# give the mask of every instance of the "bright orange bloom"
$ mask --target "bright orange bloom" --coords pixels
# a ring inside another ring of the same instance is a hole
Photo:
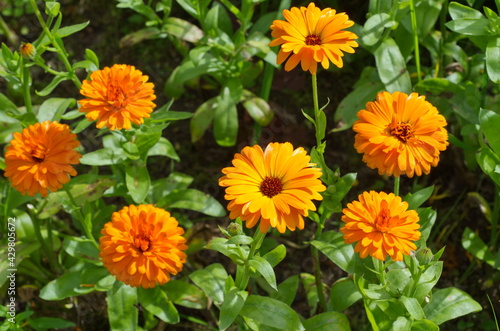
[[[308,210],[316,210],[313,199],[322,200],[322,196],[318,193],[326,190],[319,178],[323,173],[310,162],[310,157],[304,149],[300,147],[294,150],[292,144],[287,143],[269,143],[264,152],[259,145],[243,148],[240,154],[236,153],[232,163],[235,167],[226,167],[222,171],[225,175],[219,179],[219,185],[226,187],[225,199],[230,200],[228,207],[231,220],[240,217],[241,221],[246,221],[247,228],[252,228],[260,220],[260,232],[265,233],[271,227],[277,228],[280,233],[284,233],[287,227],[291,231],[304,228],[303,216],[308,216]]]
[[[4,175],[8,178],[14,188],[24,195],[35,196],[38,192],[45,198],[50,191],[54,192],[60,189],[70,180],[70,176],[75,176],[78,172],[70,165],[78,163],[82,155],[73,150],[81,144],[76,138],[76,135],[71,133],[68,125],[46,121],[31,125],[20,133],[14,133],[14,138],[6,149],[5,160],[6,166]]]
[[[359,201],[354,201],[348,204],[342,211],[343,215],[341,220],[347,224],[339,230],[344,234],[344,240],[346,244],[357,242],[354,251],[364,258],[368,255],[380,260],[384,261],[388,255],[395,261],[402,261],[403,255],[409,255],[411,250],[416,250],[416,245],[413,243],[420,238],[421,234],[417,229],[420,229],[418,213],[413,210],[407,210],[408,206],[407,202],[402,201],[401,197],[396,196],[392,193],[388,194],[381,192],[370,191],[362,193],[358,197]]]
[[[36,53],[36,48],[30,43],[21,43],[19,50],[22,56],[26,58],[32,59],[35,57]]]
[[[399,92],[390,93],[384,92],[378,94],[376,101],[367,103],[366,110],[362,110],[357,113],[359,120],[354,123],[353,129],[356,133],[354,146],[359,153],[364,153],[363,160],[372,169],[378,168],[379,174],[393,175],[398,177],[402,174],[412,177],[416,175],[428,174],[432,166],[436,167],[439,161],[440,151],[444,151],[448,144],[448,134],[444,126],[448,125],[445,119],[434,106],[416,93],[407,94]]]
[[[115,275],[117,280],[134,287],[150,288],[164,284],[170,280],[170,275],[175,275],[181,271],[186,260],[186,254],[182,251],[187,249],[186,240],[183,236],[184,230],[178,226],[178,221],[165,210],[149,205],[130,205],[112,214],[111,222],[106,223],[100,234],[104,235],[100,238],[100,256],[104,265],[112,275]]]
[[[80,107],[80,112],[85,112],[87,118],[91,121],[97,120],[97,128],[101,128],[105,126],[111,130],[127,129],[131,129],[131,123],[138,124],[142,124],[145,118],[149,118],[151,113],[156,105],[151,101],[156,99],[153,83],[147,83],[148,77],[134,67],[129,65],[121,65],[115,64],[111,68],[107,67],[101,70],[94,71],[90,76],[90,80],[85,80],[82,85],[80,93],[88,98],[79,101]]]
[[[339,68],[343,67],[342,56],[345,54],[342,52],[354,53],[353,47],[357,47],[358,43],[353,40],[359,38],[355,34],[349,31],[342,31],[354,24],[345,13],[337,13],[334,9],[328,8],[321,10],[311,2],[307,7],[293,7],[289,10],[283,10],[283,14],[286,21],[280,20],[275,20],[271,26],[273,41],[268,45],[273,46],[282,45],[277,57],[277,64],[281,64],[288,59],[284,70],[289,71],[296,67],[299,61],[304,72],[308,70],[312,74],[316,74],[318,61],[326,69],[328,70],[330,61]]]

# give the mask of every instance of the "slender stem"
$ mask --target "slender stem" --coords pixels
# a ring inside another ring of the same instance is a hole
[[[496,240],[498,228],[498,219],[500,215],[500,187],[497,185],[495,185],[495,195],[493,208],[491,222],[492,230],[490,240],[490,246],[494,246],[497,242]]]
[[[395,196],[399,196],[400,181],[400,177],[398,176],[394,178],[394,192]]]
[[[24,59],[21,55],[21,64],[20,62],[22,74],[23,96],[27,112],[29,113],[33,113],[33,108],[31,99],[30,86],[30,80],[31,82],[30,76],[30,72],[29,67],[25,66],[24,61]]]
[[[31,209],[27,209],[32,219],[33,227],[37,238],[41,245],[42,250],[44,251],[50,265],[52,271],[59,275],[61,268],[53,250],[44,239],[41,233],[40,222],[36,216]],[[51,229],[47,229],[47,231],[51,231]]]
[[[378,273],[378,278],[381,283],[381,285],[385,286],[386,284],[386,279],[385,268],[386,270],[385,262],[375,258],[372,258],[373,263],[375,268]]]
[[[410,11],[412,28],[414,45],[415,59],[416,63],[417,77],[419,83],[422,79],[421,74],[420,61],[419,44],[417,27],[417,23],[415,5],[415,0],[410,0]]]
[[[249,261],[254,257],[255,253],[260,247],[265,237],[267,232],[263,234],[260,229],[256,229],[250,249],[248,256],[245,262],[243,274],[237,275],[237,280],[236,278],[235,286],[241,290],[245,290],[248,284],[250,273],[250,268]]]
[[[325,312],[329,311],[329,306],[328,306],[325,298],[323,284],[322,279],[322,275],[319,260],[319,252],[317,248],[311,245],[311,251],[313,262],[315,281],[316,288],[320,305],[323,310],[323,312]],[[318,224],[318,228],[320,228],[319,226]]]
[[[319,111],[320,113],[318,102],[317,80],[316,74],[312,74],[312,86],[313,102],[315,121],[316,142],[316,146],[319,150],[321,143],[321,134],[322,134],[319,130]]]
[[[30,0],[30,3],[39,22],[42,28],[44,33],[46,34],[57,51],[59,59],[63,62],[70,77],[77,88],[80,89],[81,87],[81,82],[76,75],[71,65],[68,60],[66,52],[57,41],[53,34],[52,34],[44,20],[38,7],[36,4],[35,0]]]
[[[15,32],[11,29],[10,28],[4,20],[0,14],[0,30],[2,30],[5,32],[4,33],[11,44],[12,45],[17,45],[19,42],[19,38]]]
[[[86,220],[86,216],[83,213],[81,209],[76,203],[75,199],[70,191],[67,187],[68,186],[63,186],[63,187],[69,198],[72,205],[75,210],[78,210],[79,215],[74,217],[74,218],[79,220],[87,238],[91,240],[94,245],[98,248],[99,248],[99,246],[94,237],[92,233],[92,228],[88,226],[88,224],[92,225],[91,224],[90,220]]]

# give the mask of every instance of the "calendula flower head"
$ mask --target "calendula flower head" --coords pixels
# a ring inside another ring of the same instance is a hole
[[[367,102],[366,110],[362,110],[357,113],[358,120],[354,123],[353,129],[356,133],[354,146],[358,153],[364,153],[363,160],[371,169],[378,169],[379,174],[392,175],[398,177],[403,174],[413,178],[414,174],[419,176],[423,173],[428,174],[432,166],[437,166],[440,158],[440,152],[445,150],[448,145],[448,134],[445,128],[447,122],[434,106],[416,93],[407,94],[400,92],[391,93],[383,92],[378,94],[375,102]]]
[[[149,205],[131,205],[113,213],[111,222],[106,223],[100,234],[104,235],[100,238],[100,256],[104,265],[112,275],[115,275],[117,280],[133,287],[150,288],[164,284],[170,280],[170,275],[175,275],[181,271],[186,260],[186,254],[182,251],[187,249],[186,240],[183,236],[184,230],[178,226],[178,221],[165,210]]]
[[[270,143],[264,150],[258,145],[243,148],[242,152],[236,154],[232,162],[233,166],[222,169],[224,176],[219,179],[219,185],[226,187],[225,199],[230,201],[228,207],[231,219],[239,218],[246,223],[246,228],[252,228],[260,221],[260,230],[263,234],[271,227],[276,228],[280,233],[284,233],[287,228],[292,231],[304,228],[303,216],[308,216],[308,210],[317,210],[312,200],[322,200],[322,196],[318,193],[326,189],[319,179],[322,174],[320,169],[310,162],[310,157],[302,147],[294,149],[291,143]]]
[[[312,2],[306,7],[293,7],[289,10],[283,10],[285,21],[281,20],[275,20],[271,26],[272,35],[275,39],[271,41],[270,46],[276,46],[281,45],[277,58],[277,65],[287,61],[285,65],[285,70],[289,71],[296,67],[300,61],[303,71],[308,71],[312,74],[316,74],[317,70],[317,64],[321,63],[322,67],[328,70],[330,61],[339,68],[343,68],[343,62],[342,58],[345,52],[350,53],[354,53],[353,47],[357,47],[358,43],[354,40],[358,38],[354,33],[342,30],[352,26],[354,22],[349,20],[348,16],[344,13],[336,13],[335,9],[327,8],[322,10],[317,7]]]
[[[130,129],[132,123],[139,125],[144,123],[144,118],[149,118],[151,113],[156,105],[151,101],[156,99],[154,92],[154,84],[146,81],[148,81],[148,76],[144,75],[133,66],[115,64],[111,68],[107,67],[101,70],[94,71],[90,76],[90,80],[85,80],[82,85],[80,93],[88,98],[79,100],[80,108],[80,112],[84,112],[86,117],[91,121],[97,120],[97,128],[101,128],[105,126],[111,130]]]
[[[30,43],[21,43],[19,50],[22,56],[26,58],[32,59],[35,57],[36,53],[36,48]]]
[[[409,255],[412,250],[416,250],[416,245],[413,243],[420,238],[421,234],[418,230],[420,227],[418,214],[413,210],[408,210],[408,203],[392,193],[388,194],[381,192],[370,191],[360,194],[357,201],[350,203],[342,211],[343,215],[340,219],[346,224],[339,230],[343,233],[345,244],[356,243],[354,250],[362,259],[369,255],[384,262],[388,255],[395,261],[401,261],[404,255]]]
[[[37,123],[26,128],[20,133],[14,133],[14,138],[6,148],[5,159],[6,166],[4,175],[8,178],[14,188],[24,195],[35,196],[38,192],[44,197],[48,196],[49,191],[54,192],[60,189],[70,180],[70,176],[75,176],[78,172],[71,166],[79,163],[81,156],[75,149],[80,145],[75,134],[71,133],[68,125],[46,121],[41,123]]]

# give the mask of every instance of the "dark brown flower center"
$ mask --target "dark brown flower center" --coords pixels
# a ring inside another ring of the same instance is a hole
[[[311,46],[316,45],[320,45],[322,44],[321,37],[317,35],[313,34],[306,36],[305,41],[306,45],[310,45]]]
[[[410,124],[406,123],[393,124],[391,123],[388,127],[390,134],[395,137],[402,142],[405,143],[411,138],[413,137],[413,132]]]
[[[134,246],[140,250],[142,252],[146,252],[150,250],[152,245],[151,237],[145,234],[138,234],[134,239]]]
[[[260,190],[262,194],[270,198],[278,194],[283,190],[283,186],[281,181],[279,178],[275,178],[266,176],[266,177],[263,181],[260,186]]]

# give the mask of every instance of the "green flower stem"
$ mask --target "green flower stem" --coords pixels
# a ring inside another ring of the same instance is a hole
[[[249,262],[254,256],[256,252],[260,247],[265,237],[267,232],[263,234],[258,227],[255,233],[251,244],[249,253],[244,265],[243,274],[241,271],[237,273],[235,284],[235,286],[241,290],[245,290],[248,285],[250,274],[250,267]]]
[[[79,91],[81,87],[81,82],[76,75],[74,70],[69,62],[66,52],[63,48],[57,41],[53,34],[52,34],[44,20],[38,7],[36,4],[35,0],[30,0],[30,3],[39,22],[44,32],[50,40],[52,45],[54,46],[57,52],[59,59],[63,62],[68,73],[70,78],[78,89]]]
[[[382,286],[385,286],[387,282],[386,281],[386,277],[385,268],[386,270],[385,262],[378,259],[372,257],[372,262],[373,260],[374,267],[378,274],[377,276]]]
[[[75,200],[72,194],[65,184],[64,188],[65,192],[66,192],[73,207],[73,209],[78,211],[79,215],[75,216],[74,218],[79,220],[87,238],[91,240],[95,247],[99,249],[99,245],[95,239],[92,233],[92,228],[86,225],[91,224],[91,218],[90,220],[91,215],[90,214],[86,215],[84,215],[80,207],[77,205]]]
[[[311,252],[313,260],[314,273],[317,292],[320,305],[324,312],[329,311],[329,307],[326,302],[323,285],[322,279],[322,275],[319,260],[319,252],[317,248],[311,245]],[[317,233],[321,233],[323,226],[318,225],[318,229]]]
[[[20,60],[20,65],[22,73],[23,98],[25,103],[27,113],[33,113],[33,108],[31,99],[30,86],[31,77],[30,76],[30,71],[28,66],[25,66],[24,59],[21,55]]]
[[[395,175],[394,180],[394,192],[395,196],[399,196],[400,181],[400,177],[398,176],[396,177]]]
[[[318,102],[317,80],[316,74],[312,74],[312,86],[313,102],[315,121],[316,142],[316,146],[319,152],[323,154],[324,149],[320,147],[321,145],[322,136],[324,136],[324,132],[320,132],[319,127],[320,127],[319,122],[320,112]]]
[[[414,49],[416,66],[418,83],[422,80],[421,76],[420,57],[419,48],[419,44],[417,27],[417,23],[415,5],[415,0],[410,0],[410,11],[412,30],[413,33]]]
[[[35,235],[40,243],[41,247],[45,254],[48,260],[51,269],[54,273],[59,274],[61,273],[61,267],[52,248],[43,237],[41,233],[40,222],[33,210],[28,208],[28,211],[32,220],[35,233]],[[47,230],[47,234],[52,230],[48,226]]]

